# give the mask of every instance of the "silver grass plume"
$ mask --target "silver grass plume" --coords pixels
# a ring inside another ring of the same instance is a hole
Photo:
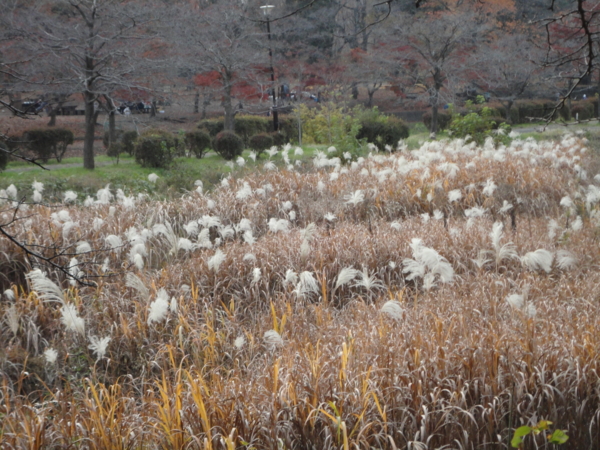
[[[32,288],[36,291],[38,295],[43,301],[60,303],[64,305],[65,303],[64,293],[60,287],[47,278],[40,269],[36,269],[26,274],[26,277],[29,281]]]
[[[144,300],[148,299],[150,295],[149,289],[146,286],[142,280],[132,273],[127,273],[126,278],[126,286],[132,288],[137,291],[140,297]]]

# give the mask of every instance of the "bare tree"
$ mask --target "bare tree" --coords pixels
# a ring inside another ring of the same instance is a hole
[[[28,39],[22,47],[29,59],[27,64],[22,64],[24,79],[38,89],[42,86],[60,86],[61,92],[80,93],[83,99],[85,114],[85,131],[83,156],[85,169],[94,169],[94,138],[97,114],[102,100],[111,96],[115,89],[136,86],[136,80],[139,73],[139,62],[145,60],[142,56],[144,45],[152,35],[148,27],[152,17],[152,5],[148,3],[124,2],[113,0],[70,0],[62,2],[40,2],[30,3],[15,11],[14,16],[21,28],[27,27]]]
[[[224,113],[226,130],[233,130],[235,110],[234,99],[236,92],[252,78],[252,72],[259,70],[267,55],[267,51],[260,47],[259,43],[261,39],[266,47],[266,36],[258,28],[259,23],[247,20],[243,4],[233,0],[225,0],[214,4],[202,5],[199,10],[193,10],[190,5],[181,5],[177,11],[179,27],[172,30],[171,38],[175,49],[175,56],[181,60],[192,59],[199,73],[205,73],[211,80],[211,87],[217,95],[220,95]]]
[[[438,128],[438,110],[450,76],[466,71],[468,58],[476,49],[486,29],[486,25],[478,22],[473,12],[456,10],[448,12],[440,12],[405,16],[397,29],[397,35],[405,45],[401,49],[401,53],[397,55],[400,61],[400,73],[414,84],[425,88],[432,113],[431,132],[434,136]]]
[[[503,34],[497,38],[492,40],[480,51],[476,53],[472,81],[480,90],[488,92],[504,106],[507,121],[511,123],[511,110],[516,100],[536,92],[541,92],[545,86],[544,71],[539,64],[540,59],[543,55],[542,51],[532,42],[533,35],[513,32],[512,34]]]

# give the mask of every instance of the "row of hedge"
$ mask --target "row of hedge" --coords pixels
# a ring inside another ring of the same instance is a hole
[[[526,124],[536,119],[540,120],[546,119],[553,113],[553,120],[557,120],[561,119],[566,121],[577,118],[580,120],[587,120],[596,117],[598,109],[598,99],[595,98],[571,103],[571,109],[566,105],[556,111],[556,102],[548,100],[518,101],[511,107],[510,114],[510,123],[515,124]],[[491,113],[497,123],[503,123],[507,122],[506,115],[506,108],[498,103],[494,102],[486,105],[475,105],[467,111],[460,112],[464,115],[474,111],[479,113],[483,107],[488,107],[491,111]],[[447,129],[452,119],[452,113],[447,110],[440,110],[438,113],[438,129],[441,130]],[[430,110],[423,115],[423,122],[430,130],[432,117]]]

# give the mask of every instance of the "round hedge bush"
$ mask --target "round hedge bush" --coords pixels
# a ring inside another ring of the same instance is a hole
[[[377,146],[380,151],[385,150],[386,145],[391,147],[395,150],[399,140],[406,139],[409,135],[409,127],[401,120],[394,117],[387,117],[387,120],[367,120],[361,123],[361,128],[357,135],[357,140],[366,139],[367,143],[371,143]]]
[[[206,131],[200,130],[190,131],[185,134],[185,143],[188,150],[198,158],[202,158],[207,152],[211,147],[211,140],[210,136]]]
[[[452,114],[442,111],[438,111],[438,130],[436,131],[441,131],[447,129],[450,124],[452,120]],[[427,111],[422,117],[423,122],[429,131],[431,130],[432,120],[432,115],[431,111]]]
[[[265,151],[273,146],[274,142],[273,138],[270,134],[264,133],[260,133],[253,136],[249,139],[249,147],[256,152],[258,156],[259,156]]]
[[[136,162],[144,167],[161,168],[166,168],[170,166],[177,151],[177,142],[175,138],[171,133],[161,130],[152,129],[145,132],[136,139],[134,150]]]
[[[222,131],[216,135],[213,141],[213,148],[217,154],[227,160],[232,160],[242,154],[244,148],[244,144],[241,138],[233,132],[227,131]]]

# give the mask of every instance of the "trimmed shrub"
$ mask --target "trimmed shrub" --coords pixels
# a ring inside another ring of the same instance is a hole
[[[122,141],[123,131],[123,130],[119,129],[115,130],[115,138],[113,142],[109,144],[109,132],[105,130],[103,137],[103,145],[105,149],[108,149],[110,144],[114,144]]]
[[[452,120],[452,116],[450,113],[439,110],[438,113],[438,131],[446,130],[450,124]],[[424,113],[422,117],[423,122],[429,131],[431,129],[432,119],[432,115],[431,111],[427,111],[429,112]]]
[[[288,141],[287,137],[285,134],[282,130],[277,131],[279,132],[272,132],[268,134],[270,135],[273,140],[273,145],[280,147],[284,146]]]
[[[136,139],[134,150],[136,162],[143,167],[166,168],[170,166],[177,151],[177,143],[176,139],[171,133],[161,130],[154,129],[145,132]]]
[[[248,143],[250,138],[256,134],[265,133],[272,131],[272,118],[263,116],[251,116],[247,115],[243,116],[237,115],[234,122],[234,132],[243,139],[244,143]]]
[[[287,139],[286,143],[289,142],[298,143],[298,119],[292,115],[281,115],[278,117],[279,121],[279,131],[285,135]],[[268,129],[270,132],[271,128]]]
[[[232,160],[242,154],[244,147],[243,140],[239,136],[232,132],[228,131],[223,131],[218,133],[213,140],[213,148],[217,154],[227,160]]]
[[[128,153],[131,156],[133,156],[135,152],[135,142],[138,137],[137,131],[125,131],[122,136],[122,141],[123,151]]]
[[[197,128],[202,130],[206,130],[206,131],[212,139],[219,133],[224,130],[224,118],[219,118],[217,119],[206,119],[199,122]]]
[[[409,137],[409,127],[401,120],[394,117],[386,117],[385,120],[377,119],[378,120],[371,119],[361,122],[361,128],[357,135],[357,139],[366,139],[366,142],[374,144],[381,151],[385,150],[386,145],[391,146],[394,151],[398,143],[402,139]]]
[[[571,114],[572,119],[584,120],[588,120],[595,117],[595,104],[591,101],[583,101],[575,103],[575,102],[572,103]]]
[[[452,137],[461,138],[469,138],[481,146],[489,136],[493,137],[495,143],[497,144],[501,142],[506,143],[509,138],[507,136],[511,129],[509,125],[505,123],[505,119],[492,116],[492,110],[484,106],[480,113],[476,112],[471,112],[463,116],[459,115],[455,115],[449,127]],[[500,132],[495,132],[498,128]]]
[[[35,129],[25,132],[23,136],[26,142],[28,147],[43,163],[47,163],[53,155],[59,163],[62,159],[69,145],[73,144],[74,136],[71,130],[60,128],[51,128],[49,129]]]
[[[202,158],[207,152],[211,147],[211,140],[210,135],[206,132],[202,130],[195,131],[185,132],[185,143],[188,150],[198,158]]]
[[[264,133],[260,133],[253,136],[249,139],[249,148],[255,151],[258,157],[266,150],[270,148],[275,144],[273,138],[270,134]]]

